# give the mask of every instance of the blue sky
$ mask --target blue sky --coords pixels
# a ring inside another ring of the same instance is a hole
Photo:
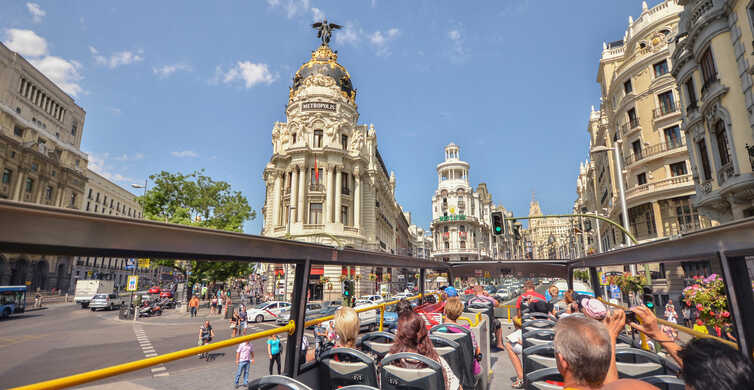
[[[443,146],[452,141],[461,146],[461,158],[471,163],[471,184],[486,182],[496,204],[501,204],[518,215],[526,214],[533,190],[545,213],[570,212],[573,204],[579,162],[587,159],[587,123],[590,106],[599,104],[599,88],[595,81],[602,42],[622,39],[630,14],[635,18],[641,13],[641,0],[512,0],[463,2],[366,0],[360,1],[275,0],[241,1],[152,1],[112,2],[71,0],[26,2],[5,0],[0,7],[0,37],[5,44],[23,54],[72,95],[87,112],[82,149],[90,155],[90,167],[125,187],[161,170],[189,172],[203,167],[212,178],[225,180],[244,193],[258,212],[264,201],[263,170],[271,155],[271,132],[274,121],[282,121],[293,74],[319,44],[310,22],[323,15],[347,29],[335,32],[331,46],[339,52],[339,62],[348,69],[356,89],[361,123],[374,123],[385,164],[397,174],[397,198],[418,225],[428,227],[431,216],[431,198],[437,184],[435,167],[443,157]],[[261,215],[244,230],[257,235],[262,225]]]

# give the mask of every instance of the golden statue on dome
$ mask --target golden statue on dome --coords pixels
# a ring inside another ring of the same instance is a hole
[[[341,27],[343,26],[332,23],[328,23],[326,18],[323,21],[312,24],[312,27],[318,31],[318,38],[321,38],[323,45],[328,45],[331,37],[332,30],[343,28]]]

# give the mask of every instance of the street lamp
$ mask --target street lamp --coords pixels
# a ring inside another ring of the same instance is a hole
[[[602,145],[591,147],[590,154],[605,152],[612,150],[614,153],[619,191],[622,213],[622,223],[625,230],[630,232],[625,194],[622,172],[622,166],[619,149],[615,147],[610,148]],[[629,247],[631,244],[628,234],[624,232],[624,241]],[[630,266],[632,274],[636,275],[636,268],[633,264]]]
[[[144,189],[144,195],[146,194],[147,188],[148,187],[147,182],[148,179],[145,179],[145,183],[143,185],[141,184],[131,184],[131,187],[138,189]]]

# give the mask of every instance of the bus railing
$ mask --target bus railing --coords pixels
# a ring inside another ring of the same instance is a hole
[[[692,329],[664,320],[660,318],[657,318],[657,322],[662,325],[670,327],[678,331],[697,338],[709,338],[725,344],[730,346],[738,350],[739,348],[738,344],[722,338],[696,331]],[[611,303],[601,298],[598,299],[605,304],[623,310],[630,310],[624,306]]]
[[[66,388],[83,384],[154,366],[165,363],[189,357],[242,343],[242,342],[254,340],[285,332],[292,333],[295,329],[295,325],[294,321],[290,321],[287,325],[247,335],[224,340],[201,346],[194,347],[148,358],[81,373],[69,376],[18,387],[10,390],[46,390]]]

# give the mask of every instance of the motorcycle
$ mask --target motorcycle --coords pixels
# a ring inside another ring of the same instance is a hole
[[[146,302],[139,310],[139,317],[143,317],[160,316],[162,313],[162,309],[159,302],[149,303],[151,302]]]

